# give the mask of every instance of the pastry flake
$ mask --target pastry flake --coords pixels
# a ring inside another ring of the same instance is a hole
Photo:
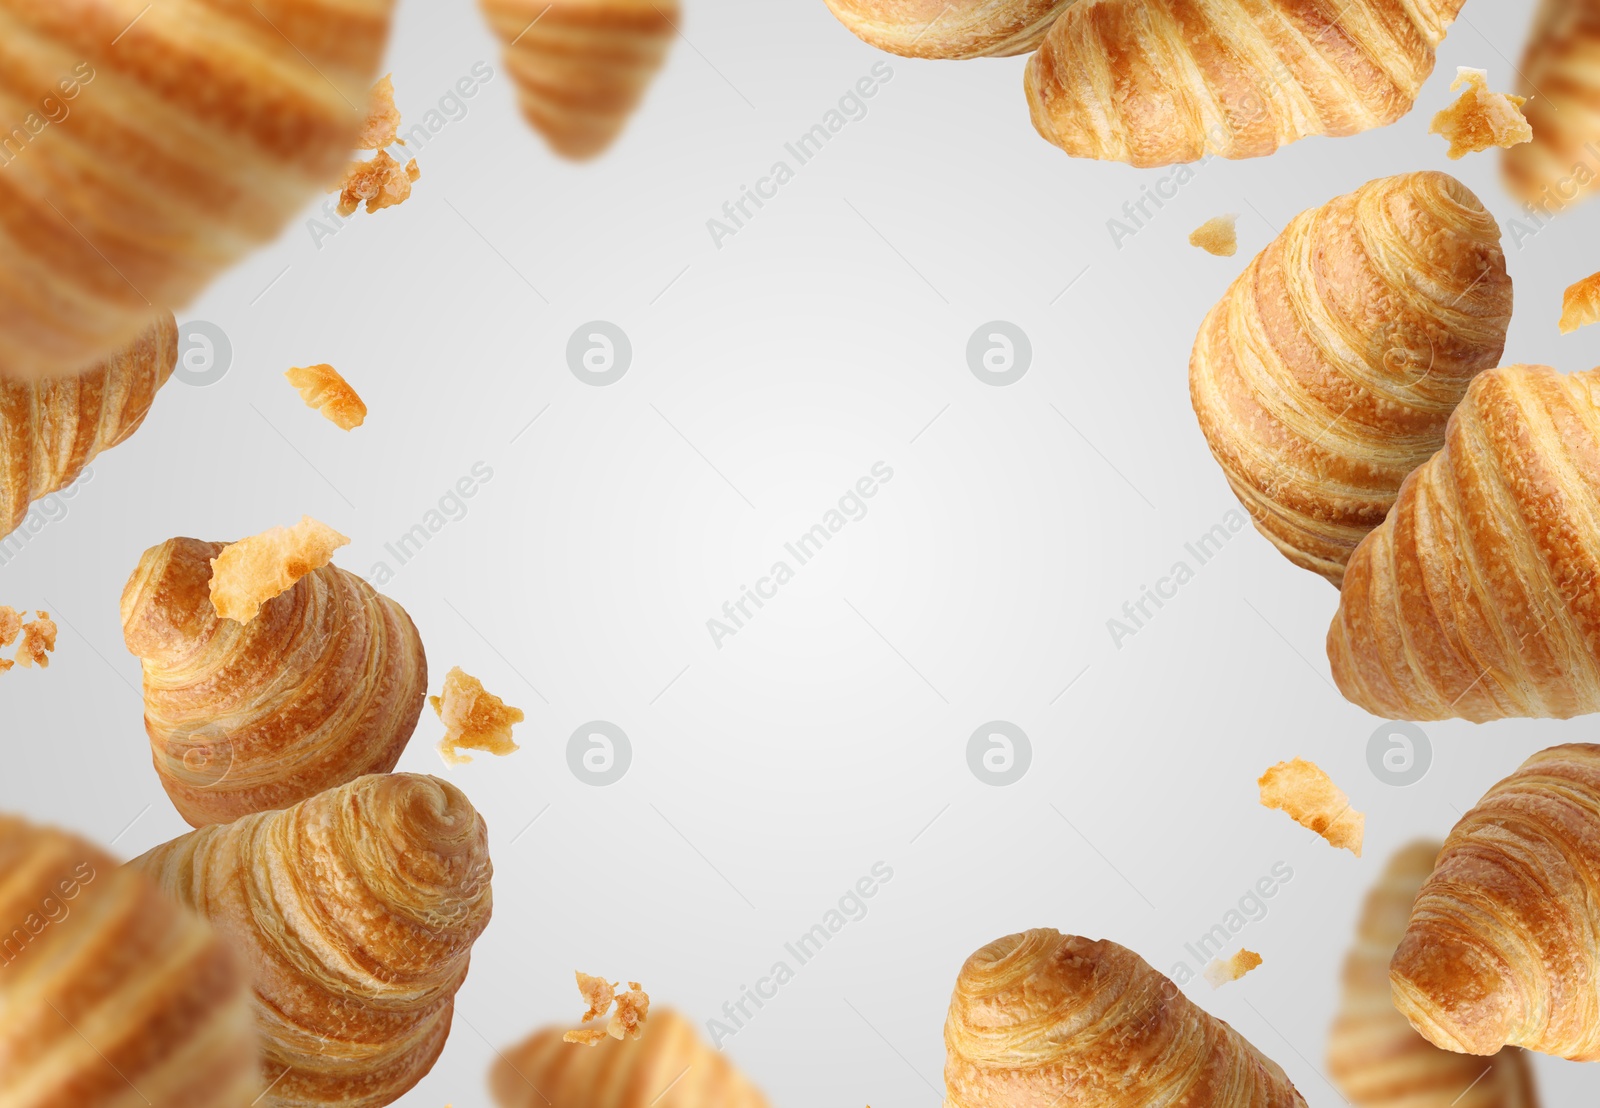
[[[250,623],[259,612],[261,605],[288,590],[303,577],[329,564],[334,552],[350,542],[347,537],[306,515],[292,528],[278,527],[227,546],[211,562],[210,598],[220,617],[244,624]]]
[[[1461,66],[1450,91],[1466,90],[1454,104],[1435,115],[1429,132],[1443,136],[1450,142],[1448,156],[1453,160],[1497,146],[1507,148],[1532,141],[1534,131],[1521,110],[1528,98],[1494,92],[1489,89],[1487,71]]]
[[[1228,959],[1215,959],[1205,968],[1204,975],[1214,990],[1228,983],[1239,980],[1262,964],[1263,960],[1259,954],[1242,948]]]
[[[1600,321],[1600,272],[1571,285],[1564,293],[1560,330],[1562,334],[1569,334],[1583,327]]]
[[[385,148],[399,141],[398,132],[402,116],[395,105],[392,72],[379,80],[370,90],[367,114],[356,147],[362,150],[377,150]]]
[[[622,1040],[626,1038],[639,1039],[642,1035],[649,1008],[649,998],[638,982],[629,982],[630,990],[616,995],[616,1010],[605,1029],[612,1039]]]
[[[1320,835],[1334,847],[1349,850],[1360,858],[1363,844],[1365,815],[1351,808],[1349,799],[1316,764],[1298,758],[1271,767],[1258,781],[1261,805],[1283,811],[1300,824]]]
[[[22,615],[10,606],[0,606],[0,648],[7,648],[15,643],[22,630]]]
[[[36,665],[42,668],[49,668],[49,655],[56,647],[58,628],[45,611],[37,611],[35,621],[22,624],[22,644],[14,660],[25,668],[31,668]]]
[[[594,1046],[606,1039],[607,1035],[605,1029],[595,1028],[593,1029],[584,1029],[570,1030],[564,1033],[563,1038],[564,1042],[577,1045]]]
[[[500,756],[508,755],[521,748],[512,739],[512,726],[525,720],[523,710],[507,705],[500,699],[487,691],[479,680],[455,666],[447,675],[441,695],[429,697],[429,703],[446,727],[446,732],[437,749],[447,765],[469,764],[473,759],[460,753],[463,749],[481,751]],[[580,989],[584,975],[580,975]]]
[[[363,424],[367,413],[367,407],[358,394],[332,365],[321,364],[313,366],[292,368],[285,373],[286,377],[308,406],[319,411],[331,422],[345,431],[350,431]]]
[[[1233,214],[1215,217],[1209,220],[1189,235],[1189,243],[1215,256],[1228,257],[1236,255],[1238,247],[1237,228],[1238,214]]]
[[[588,1007],[579,1022],[586,1023],[603,1016],[612,1008],[615,994],[615,985],[603,978],[585,974],[580,971],[575,974],[579,990]]]
[[[384,149],[368,162],[352,162],[339,188],[341,196],[337,210],[341,216],[350,217],[364,203],[369,214],[403,203],[412,194],[412,184],[420,178],[420,168],[414,158],[403,166]]]

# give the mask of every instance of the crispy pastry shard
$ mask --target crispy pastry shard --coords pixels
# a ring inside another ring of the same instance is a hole
[[[639,1039],[642,1035],[649,1008],[649,998],[638,982],[629,982],[630,990],[616,996],[616,1011],[607,1025],[606,1031],[613,1039],[622,1040],[626,1038]]]
[[[1215,959],[1205,969],[1204,976],[1214,989],[1219,988],[1225,984],[1239,980],[1262,964],[1263,960],[1259,954],[1242,948],[1229,959]]]
[[[1489,89],[1487,71],[1461,66],[1451,91],[1466,89],[1456,103],[1436,114],[1431,124],[1430,133],[1442,135],[1450,142],[1449,157],[1453,160],[1497,146],[1507,148],[1533,141],[1532,127],[1521,110],[1528,98],[1494,92]]]
[[[524,711],[507,705],[499,698],[488,692],[479,680],[455,666],[446,676],[442,696],[428,698],[430,705],[448,729],[437,747],[446,764],[455,765],[470,763],[472,759],[459,753],[463,749],[482,751],[502,757],[521,749],[512,739],[512,726],[525,720]],[[580,989],[585,976],[580,974]]]
[[[385,76],[372,87],[369,96],[368,110],[357,145],[358,150],[380,150],[397,142],[401,116],[395,103],[392,73]]]
[[[1284,811],[1297,822],[1320,835],[1336,848],[1348,849],[1359,858],[1362,850],[1365,816],[1351,807],[1349,799],[1316,764],[1298,758],[1273,766],[1258,780],[1262,806]]]
[[[44,669],[49,667],[49,654],[55,650],[58,627],[50,618],[48,612],[38,611],[36,620],[22,625],[23,642],[15,660],[25,668],[32,668],[35,664]]]
[[[1189,243],[1215,256],[1230,257],[1236,255],[1238,246],[1237,229],[1238,216],[1234,214],[1212,218],[1189,235]]]
[[[588,1007],[579,1022],[586,1023],[603,1016],[611,1009],[615,997],[614,986],[603,978],[585,974],[580,971],[575,974],[579,990]]]
[[[420,178],[420,169],[414,158],[403,166],[385,150],[366,162],[352,162],[340,187],[341,195],[338,211],[341,216],[350,217],[364,203],[369,214],[403,203],[412,194],[412,184]]]
[[[251,622],[259,612],[261,605],[291,588],[302,577],[329,564],[334,551],[348,544],[349,538],[306,515],[292,528],[278,527],[225,547],[211,563],[210,599],[220,617],[244,624]]]
[[[1559,328],[1563,334],[1571,333],[1586,325],[1600,322],[1600,272],[1571,285],[1565,292],[1563,299],[1563,311]]]
[[[308,367],[293,367],[285,373],[286,377],[308,406],[319,411],[330,421],[343,430],[349,431],[363,424],[367,413],[367,407],[358,394],[332,365],[322,364]]]
[[[16,641],[22,630],[22,621],[21,614],[9,606],[0,606],[0,648],[9,647]]]

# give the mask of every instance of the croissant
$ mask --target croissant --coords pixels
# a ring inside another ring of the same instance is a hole
[[[8,104],[0,142],[0,377],[69,374],[132,342],[148,325],[152,310],[182,307],[246,251],[273,238],[306,202],[339,176],[356,135],[368,89],[386,44],[393,0],[209,0],[148,4],[133,0],[0,0],[0,98]]]
[[[1421,720],[1460,718],[1478,722],[1516,716],[1568,718],[1600,709],[1600,626],[1594,603],[1596,574],[1600,572],[1600,369],[1564,377],[1549,367],[1519,365],[1487,372],[1476,379],[1450,422],[1444,448],[1407,480],[1388,519],[1365,539],[1352,558],[1326,644],[1334,678],[1345,698],[1383,718]]]
[[[1496,221],[1469,189],[1447,174],[1428,172],[1381,179],[1297,217],[1249,266],[1205,319],[1194,348],[1190,369],[1191,400],[1210,448],[1259,531],[1293,562],[1339,584],[1357,543],[1384,519],[1406,477],[1442,446],[1447,421],[1475,375],[1499,364],[1512,314],[1513,294]]]
[[[1453,829],[1412,910],[1408,926],[1390,965],[1394,1005],[1424,1037],[1443,1049],[1474,1055],[1492,1055],[1508,1044],[1580,1061],[1600,1061],[1600,952],[1594,936],[1600,929],[1600,745],[1555,746],[1532,757],[1508,778],[1495,785]]]
[[[1057,19],[1027,67],[1025,86],[1034,124],[1041,136],[1074,156],[1126,162],[1142,168],[1192,162],[1216,153],[1231,159],[1263,156],[1310,135],[1347,136],[1395,122],[1409,111],[1435,63],[1435,51],[1465,0],[1253,0],[1246,4],[1219,4],[1196,0],[1079,0]]]
[[[175,369],[178,346],[177,323],[168,312],[126,348],[76,376],[46,381],[25,381],[0,377],[0,510],[0,540],[24,524],[31,502],[72,484],[98,454],[120,444],[140,427],[158,392]]]
[[[1600,3],[1595,0],[1545,0],[1520,68],[1520,93],[1530,98],[1523,110],[1533,128],[1533,141],[1508,149],[1503,162],[1508,185],[1514,194],[1548,215],[1600,188]]]
[[[125,644],[143,662],[146,727],[158,776],[177,809],[192,826],[229,822],[248,814],[285,807],[368,773],[388,772],[395,766],[420,716],[427,687],[426,659],[419,634],[404,610],[351,573],[330,565],[314,571],[268,602],[248,625],[219,618],[210,598],[211,563],[224,545],[179,537],[146,551],[120,600]]]
[[[1418,841],[1396,853],[1366,900],[1355,944],[1345,961],[1340,1011],[1330,1034],[1327,1061],[1329,1075],[1353,1108],[1421,1108],[1428,1105],[1458,1108],[1538,1108],[1531,1070],[1521,1050],[1507,1049],[1495,1057],[1487,1070],[1483,1062],[1438,1049],[1420,1036],[1394,1007],[1389,980],[1389,962],[1405,931],[1414,900],[1432,871],[1442,844]]]
[[[506,64],[517,86],[522,113],[560,155],[583,161],[600,155],[617,139],[664,62],[681,16],[678,0],[479,0],[489,22],[505,44]]]
[[[907,57],[941,59],[964,59],[1018,55],[1034,50],[1058,15],[1076,0],[843,0],[827,0],[828,6],[844,26],[862,40],[882,50]]]
[[[768,1100],[718,1051],[710,1049],[687,1020],[671,1010],[652,1014],[646,1033],[639,1039],[618,1040],[607,1038],[592,1048],[563,1042],[563,1028],[547,1028],[500,1054],[488,1080],[493,1098],[500,1108],[547,1108],[552,1104],[567,1108],[767,1108]]]
[[[254,1100],[261,1088],[258,1051],[245,968],[205,922],[171,901],[145,876],[120,868],[105,852],[75,836],[0,815],[0,919],[9,930],[0,935],[0,1103],[9,1108],[238,1108]]]
[[[1209,1108],[1305,1108],[1305,1102],[1279,1066],[1262,1055],[1227,1024],[1200,1010],[1171,982],[1130,950],[1108,941],[1095,941],[1042,929],[1002,938],[973,954],[960,971],[946,1022],[946,1108],[1141,1108],[1153,1104],[1205,1105]]]
[[[491,917],[491,869],[485,824],[461,792],[439,779],[414,775],[370,775],[282,811],[252,815],[231,824],[203,828],[153,850],[129,864],[207,918],[244,956],[254,975],[255,1010],[269,1088],[260,1108],[314,1105],[379,1108],[399,1098],[432,1068],[450,1031],[454,996],[466,977],[471,949]]]

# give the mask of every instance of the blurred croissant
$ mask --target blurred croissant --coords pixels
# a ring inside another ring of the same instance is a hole
[[[237,959],[204,921],[165,897],[148,877],[123,869],[100,849],[72,835],[0,815],[0,918],[8,930],[0,934],[0,1104],[13,1108],[234,1108],[252,1103],[262,1086],[247,975]]]
[[[1365,539],[1351,560],[1326,646],[1334,677],[1346,698],[1382,718],[1420,720],[1459,718],[1480,722],[1507,717],[1570,717],[1600,710],[1600,632],[1596,626],[1595,597],[1600,571],[1600,369],[1563,377],[1550,367],[1517,365],[1480,374],[1451,420],[1444,448],[1407,480],[1388,519]]]
[[[122,595],[121,614],[127,648],[142,660],[146,722],[156,770],[173,804],[192,826],[227,822],[255,812],[283,808],[368,773],[388,772],[395,766],[420,716],[428,681],[421,639],[406,612],[353,574],[330,565],[314,571],[265,604],[249,624],[219,618],[210,598],[211,562],[224,546],[180,537],[146,551]]]
[[[678,0],[480,0],[485,16],[506,45],[506,64],[518,88],[522,113],[560,155],[579,161],[598,156],[618,138],[664,61],[681,16]]]
[[[1205,1106],[1209,1108],[1305,1108],[1305,1102],[1278,1065],[1261,1054],[1228,1025],[1199,1009],[1171,982],[1131,951],[1109,941],[1093,941],[1042,929],[1002,938],[973,954],[960,972],[946,1021],[946,1108],[1143,1108],[1151,1104]]]
[[[1416,842],[1396,853],[1366,900],[1356,942],[1345,962],[1340,1010],[1330,1034],[1327,1061],[1329,1075],[1353,1108],[1423,1108],[1430,1105],[1458,1108],[1537,1108],[1531,1069],[1521,1051],[1509,1048],[1495,1057],[1487,1069],[1482,1061],[1438,1049],[1420,1036],[1394,1007],[1389,978],[1389,963],[1403,935],[1417,894],[1431,873],[1442,845],[1437,842]]]
[[[1297,217],[1233,284],[1201,328],[1190,365],[1191,400],[1212,451],[1259,531],[1293,562],[1339,584],[1357,544],[1386,517],[1405,478],[1443,444],[1447,421],[1475,375],[1500,364],[1514,300],[1496,222],[1470,190],[1449,175],[1429,171],[1378,180]]]
[[[0,138],[0,378],[69,374],[130,343],[148,327],[152,311],[182,307],[249,250],[272,239],[303,206],[341,174],[353,145],[368,90],[387,40],[393,0],[203,0],[149,4],[136,0],[0,0],[0,99],[9,104]]]
[[[138,430],[159,391],[175,368],[178,349],[177,324],[169,312],[149,327],[127,348],[75,376],[43,382],[0,378],[0,511],[0,540],[18,528],[25,521],[31,502],[70,485],[99,453],[118,445]]]
[[[1396,1007],[1422,1035],[1443,1049],[1474,1055],[1492,1055],[1508,1044],[1581,1062],[1600,1059],[1600,906],[1600,745],[1555,746],[1531,758],[1510,777],[1493,787],[1452,831],[1411,912],[1409,923],[1389,970]]]
[[[1076,0],[827,0],[828,6],[843,25],[862,40],[885,51],[907,57],[942,59],[965,59],[1023,54],[1035,48],[1058,15]]]
[[[1513,147],[1504,154],[1505,174],[1512,193],[1549,215],[1600,188],[1600,0],[1546,0],[1538,14],[1532,37],[1518,72],[1521,79],[1518,91],[1529,99],[1523,110],[1533,129],[1533,141]]]
[[[592,1047],[563,1042],[564,1028],[548,1028],[501,1053],[488,1079],[493,1097],[500,1108],[547,1108],[552,1104],[565,1108],[768,1108],[767,1099],[734,1068],[725,1055],[708,1047],[688,1020],[670,1010],[652,1014],[644,1035],[638,1039],[617,1040],[609,1038]]]
[[[1346,136],[1393,123],[1409,111],[1435,63],[1435,51],[1465,0],[1255,0],[1248,4],[1203,3],[1199,0],[1083,0],[1062,13],[1027,66],[1025,87],[1035,127],[1041,135],[1073,156],[1122,161],[1142,168],[1193,162],[1213,153],[1236,159],[1268,155],[1287,144],[1311,135]]]
[[[403,774],[368,776],[287,809],[200,830],[157,848],[131,863],[181,902],[201,912],[242,955],[254,975],[256,1013],[269,1089],[259,1108],[317,1105],[380,1108],[398,1099],[432,1069],[450,1031],[454,996],[466,977],[472,945],[490,920],[492,871],[484,822],[459,790],[435,778]]]

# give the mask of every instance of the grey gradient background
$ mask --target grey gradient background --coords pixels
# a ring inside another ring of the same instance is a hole
[[[175,534],[227,540],[312,514],[355,538],[337,562],[364,574],[479,461],[494,477],[384,590],[407,607],[425,636],[434,686],[457,664],[528,713],[518,754],[446,771],[432,748],[442,728],[429,712],[400,767],[445,776],[469,792],[492,828],[496,901],[444,1058],[404,1105],[479,1107],[494,1049],[580,1011],[573,969],[633,980],[704,1025],[880,861],[895,875],[840,934],[724,1046],[778,1104],[933,1108],[940,1102],[943,1012],[960,962],[985,941],[1033,925],[1116,939],[1168,972],[1200,936],[1280,861],[1295,875],[1237,938],[1266,961],[1240,984],[1186,991],[1283,1064],[1313,1106],[1343,1103],[1320,1073],[1338,974],[1361,898],[1393,850],[1420,834],[1442,836],[1483,791],[1538,748],[1595,737],[1592,720],[1428,725],[1435,762],[1419,785],[1393,788],[1367,768],[1374,720],[1336,695],[1321,646],[1337,596],[1248,531],[1235,537],[1139,634],[1115,646],[1105,624],[1235,506],[1187,404],[1186,359],[1201,317],[1248,261],[1296,213],[1380,175],[1432,167],[1461,175],[1507,225],[1518,213],[1489,154],[1452,165],[1426,124],[1462,63],[1509,87],[1531,15],[1529,2],[1469,4],[1412,116],[1355,139],[1304,141],[1265,161],[1207,163],[1143,231],[1116,247],[1106,222],[1168,173],[1070,160],[1033,134],[1020,85],[1024,59],[946,64],[887,58],[851,37],[817,0],[687,0],[685,36],[622,142],[595,165],[559,163],[521,122],[494,42],[468,0],[401,3],[391,65],[409,127],[480,60],[496,75],[425,149],[416,197],[405,207],[354,220],[319,246],[299,223],[179,316],[224,328],[236,351],[231,371],[209,388],[169,384],[140,434],[93,465],[93,478],[0,573],[0,602],[51,609],[63,630],[52,668],[0,676],[8,742],[0,805],[79,830],[130,856],[185,831],[149,767],[135,663],[122,646],[116,600],[141,551]],[[1506,358],[1582,370],[1600,361],[1600,332],[1557,335],[1560,290],[1595,269],[1596,203],[1508,251],[1519,306]],[[1256,800],[1256,775],[1296,754],[1319,761],[1369,815],[1366,859],[1335,851]],[[852,523],[736,636],[714,645],[705,625],[880,460],[895,474]],[[854,121],[719,251],[705,224],[880,61],[894,74]],[[371,405],[370,423],[348,437],[302,406],[281,371],[324,360],[340,367]],[[623,327],[635,350],[630,372],[610,388],[581,384],[565,364],[569,336],[596,318]],[[1035,360],[1018,384],[990,388],[967,369],[965,347],[977,326],[999,318],[1026,330]],[[1030,737],[1034,761],[1019,784],[993,788],[968,770],[967,738],[990,720],[1012,721]],[[596,789],[568,771],[567,736],[597,718],[626,731],[635,759],[622,782]],[[1593,1102],[1600,1077],[1580,1066],[1539,1060],[1546,1105]],[[1215,259],[1187,245],[1188,231],[1221,212],[1241,212],[1239,257]]]

